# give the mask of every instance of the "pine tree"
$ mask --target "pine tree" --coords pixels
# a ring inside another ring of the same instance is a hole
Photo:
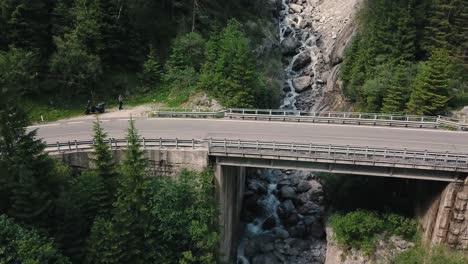
[[[205,42],[200,34],[192,32],[187,34],[178,36],[173,42],[170,56],[165,66],[164,82],[168,83],[175,89],[181,90],[193,87],[198,79],[198,72],[203,61],[204,44]]]
[[[397,85],[391,85],[387,92],[386,96],[384,97],[381,112],[391,114],[401,113],[404,105],[403,100],[402,102],[403,96],[401,89],[402,88]]]
[[[382,69],[391,73],[391,75],[385,77],[388,81],[388,88],[385,92],[382,105],[381,112],[390,114],[395,113],[404,113],[405,106],[409,99],[410,94],[410,90],[409,88],[414,80],[414,75],[416,75],[416,68],[412,65],[414,64],[406,63],[405,64],[401,64],[391,67],[384,67],[387,69]]]
[[[128,147],[125,153],[125,158],[122,165],[117,194],[117,199],[115,203],[112,218],[107,220],[103,219],[97,221],[93,227],[93,232],[91,236],[90,247],[89,252],[96,252],[91,254],[91,262],[96,263],[147,263],[156,261],[156,253],[157,249],[154,238],[154,232],[155,228],[152,222],[152,218],[148,211],[148,199],[145,175],[146,176],[147,161],[144,157],[144,152],[140,149],[139,136],[132,118],[129,123],[128,136],[127,134]]]
[[[422,66],[415,80],[414,91],[412,92],[410,100],[408,104],[408,112],[412,114],[427,115],[433,115],[442,114],[447,106],[450,97],[449,90],[449,66],[450,62],[448,52],[445,50],[437,50],[432,53],[429,61]]]
[[[60,85],[60,91],[63,96],[70,98],[75,95],[80,94],[86,94],[88,95],[93,93],[95,83],[102,72],[100,58],[88,50],[81,42],[76,32],[72,32],[62,37],[56,37],[54,41],[57,47],[56,53],[51,57],[50,64],[51,75],[56,76],[55,78]]]
[[[198,86],[202,89],[210,92],[217,98],[218,98],[225,107],[252,107],[256,102],[256,94],[261,87],[263,83],[257,70],[249,44],[248,40],[242,30],[239,21],[231,20],[222,32],[208,43],[206,56],[207,60],[203,68]]]
[[[468,23],[468,0],[434,0],[430,9],[428,20],[424,34],[423,47],[429,55],[432,50],[439,49],[447,49],[452,56],[460,59],[466,63],[467,62],[468,44],[467,45],[468,39],[466,32]]]
[[[155,49],[151,46],[150,46],[148,55],[147,56],[146,60],[143,65],[143,70],[141,74],[140,78],[142,82],[145,86],[154,87],[161,79],[162,73],[156,49]]]
[[[50,15],[49,10],[52,5],[52,1],[48,0],[32,0],[28,1],[18,0],[2,0],[0,4],[0,12],[5,20],[7,25],[7,37],[9,44],[28,50],[32,50],[39,54],[41,54],[43,58],[48,55],[51,38],[48,27],[49,25]]]
[[[116,183],[117,177],[116,173],[114,169],[115,164],[108,143],[104,140],[106,140],[107,134],[104,132],[98,117],[93,126],[94,136],[94,146],[93,144],[94,152],[94,156],[92,160],[95,166],[96,175],[104,185],[104,189],[99,192],[101,197],[100,201],[97,205],[99,208],[97,212],[100,215],[107,214],[111,210],[115,195],[116,189]]]
[[[53,221],[51,213],[60,194],[63,183],[68,175],[66,170],[62,170],[56,161],[47,156],[44,152],[45,145],[39,140],[35,139],[36,131],[26,132],[27,120],[26,115],[22,109],[11,104],[7,109],[0,109],[0,150],[2,163],[6,166],[2,169],[7,177],[2,180],[6,182],[7,190],[1,190],[10,194],[8,201],[9,206],[5,209],[9,215],[22,222],[45,228],[48,228]]]
[[[0,263],[47,263],[66,264],[71,263],[66,257],[62,255],[51,239],[43,236],[43,234],[33,229],[28,229],[23,227],[4,215],[0,215]]]

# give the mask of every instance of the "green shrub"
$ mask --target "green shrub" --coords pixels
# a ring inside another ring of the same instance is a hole
[[[385,223],[376,213],[362,210],[351,212],[343,215],[337,214],[333,215],[330,220],[331,225],[334,229],[336,236],[336,240],[341,244],[351,247],[361,249],[367,254],[373,253],[374,245],[374,240],[375,234],[383,231],[385,227]]]
[[[361,250],[368,255],[372,254],[375,248],[376,234],[383,233],[399,235],[410,240],[415,240],[417,233],[417,226],[416,221],[396,214],[388,214],[380,215],[374,212],[362,210],[358,210],[344,214],[333,214],[329,221],[334,230],[336,238],[339,244],[349,247],[356,248]]]
[[[414,240],[417,234],[417,224],[415,220],[404,217],[400,215],[394,214],[385,214],[384,217],[386,225],[386,230],[391,233],[394,234],[399,235],[405,238],[405,239],[409,239]]]

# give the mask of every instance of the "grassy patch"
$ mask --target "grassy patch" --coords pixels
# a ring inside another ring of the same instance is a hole
[[[34,123],[42,122],[42,118],[46,122],[48,122],[80,115],[84,113],[86,103],[81,104],[75,103],[77,104],[72,103],[68,104],[52,105],[49,103],[42,101],[38,101],[26,100],[21,103],[29,113],[30,121]]]
[[[454,250],[441,246],[437,246],[430,249],[424,247],[419,245],[398,255],[391,263],[394,264],[458,264],[463,264],[468,263],[468,256],[465,251],[460,251]]]
[[[35,100],[30,99],[22,101],[22,105],[28,110],[31,122],[35,123],[42,122],[41,114],[45,122],[52,122],[60,119],[64,119],[84,114],[85,107],[88,99],[86,98],[77,98],[73,100],[55,102],[52,105],[51,102],[41,98]],[[124,95],[124,106],[134,106],[152,103],[160,103],[168,106],[169,107],[178,107],[187,102],[194,90],[193,88],[183,89],[169,89],[169,87],[165,85],[161,85],[145,92],[141,91],[127,97]],[[118,105],[117,96],[111,95],[106,96],[96,96],[95,103],[102,102],[106,102],[106,109],[109,109]]]
[[[362,210],[358,210],[344,214],[333,214],[329,221],[334,230],[336,239],[340,244],[349,247],[356,248],[362,250],[365,254],[370,255],[374,252],[376,245],[376,235],[381,233],[394,234],[399,235],[409,240],[415,240],[417,232],[417,224],[414,220],[395,214],[387,214],[381,215],[374,212]]]

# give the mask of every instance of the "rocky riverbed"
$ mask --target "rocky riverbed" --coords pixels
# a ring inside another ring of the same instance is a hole
[[[338,78],[345,50],[356,30],[356,25],[354,17],[362,0],[281,0],[281,6],[279,28],[280,26],[280,45],[285,71],[285,80],[282,92],[284,98],[281,105],[284,108],[316,111],[333,110],[349,110],[351,105],[343,96],[341,83]]]
[[[285,263],[324,263],[326,248],[326,244],[324,224],[324,195],[321,184],[317,180],[314,174],[309,172],[273,170],[249,170],[247,175],[242,217],[242,221],[247,223],[245,235],[240,244],[238,252],[238,263],[266,264]]]
[[[245,233],[239,245],[237,263],[241,264],[282,263],[324,263],[327,245],[324,223],[325,206],[322,186],[313,173],[298,171],[266,170],[250,170],[246,180],[246,190],[244,198],[242,221],[246,224]],[[341,92],[338,76],[344,50],[351,38],[355,28],[352,19],[356,11],[356,6],[361,0],[342,1],[338,0],[279,0],[279,40],[284,68],[284,82],[282,92],[281,108],[286,109],[313,110],[344,110],[348,107]]]

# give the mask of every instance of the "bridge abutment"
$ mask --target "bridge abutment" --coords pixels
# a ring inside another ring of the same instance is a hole
[[[464,250],[468,250],[468,179],[467,177],[463,183],[448,183],[441,193],[436,197],[434,199],[424,214],[421,223],[423,227],[423,240],[427,244],[438,245],[440,244],[447,245],[453,248]]]
[[[221,260],[227,263],[235,257],[238,242],[241,237],[241,230],[240,219],[242,208],[242,204],[245,185],[245,167],[233,166],[216,165],[215,171],[216,199],[219,204],[219,208],[220,212],[219,216],[220,234],[220,246]]]
[[[145,149],[144,152],[145,157],[148,161],[149,168],[152,175],[163,176],[173,176],[185,169],[197,171],[201,171],[207,168],[209,165],[208,151],[204,149]],[[93,151],[84,151],[76,152],[73,151],[69,152],[51,154],[51,156],[61,160],[73,168],[79,170],[85,170],[93,167],[93,163],[91,159],[93,155]],[[121,149],[113,149],[112,154],[114,161],[118,164],[125,158],[125,151]]]

